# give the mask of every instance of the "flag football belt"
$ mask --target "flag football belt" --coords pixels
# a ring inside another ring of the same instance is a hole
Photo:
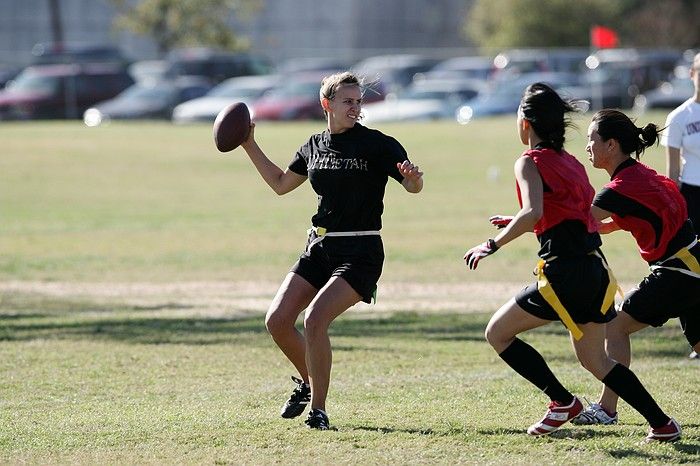
[[[315,227],[315,226],[306,231],[309,236],[313,233],[317,236],[311,242],[308,247],[310,249],[314,245],[322,241],[326,237],[344,237],[367,236],[380,236],[380,230],[351,231],[341,232],[328,232],[325,227]]]
[[[687,246],[682,248],[672,256],[666,259],[659,264],[650,266],[650,270],[654,271],[660,268],[677,271],[696,278],[700,278],[700,264],[697,259],[689,250],[698,244],[697,237],[692,243]],[[675,259],[680,260],[687,268],[687,269],[676,267],[665,266],[662,264]]]
[[[580,340],[583,334],[557,296],[551,284],[544,273],[544,269],[547,261],[540,259],[535,270],[537,277],[537,284],[538,290],[547,303],[553,308],[562,322],[577,341]],[[604,315],[614,303],[615,292],[618,291],[622,297],[623,295],[622,291],[617,282],[610,268],[602,256],[596,251],[592,251],[588,255],[594,255],[600,259],[608,274],[609,282],[601,307],[600,312]],[[549,259],[549,261],[555,260],[556,257]]]

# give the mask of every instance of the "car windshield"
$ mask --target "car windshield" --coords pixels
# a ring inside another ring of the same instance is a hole
[[[232,83],[228,84],[223,84],[213,89],[209,92],[208,96],[213,97],[258,97],[268,88],[260,87],[256,88],[254,87],[250,87],[237,83]]]
[[[409,88],[397,94],[400,99],[427,100],[444,100],[452,98],[459,98],[465,100],[475,96],[478,92],[476,90],[468,89],[425,89]]]
[[[26,74],[22,73],[7,89],[14,91],[29,92],[54,93],[58,91],[60,83],[60,77],[54,76],[45,76],[34,74]]]
[[[120,97],[129,100],[165,100],[171,97],[175,91],[171,86],[149,86],[135,85],[124,91]]]
[[[271,96],[294,97],[302,97],[306,98],[318,96],[320,86],[320,82],[312,81],[314,82],[289,82],[279,88],[272,90],[269,95]]]
[[[493,97],[515,99],[519,99],[522,95],[524,91],[528,84],[524,83],[515,81],[516,82],[502,82],[497,86],[492,88],[488,93],[483,96],[487,97]]]
[[[494,97],[500,98],[519,99],[522,95],[525,89],[531,84],[537,82],[544,82],[556,90],[562,87],[569,86],[573,86],[578,84],[574,75],[559,75],[555,76],[539,75],[535,75],[526,80],[506,81],[502,81],[483,96],[487,98]]]
[[[622,80],[622,76],[614,71],[613,69],[604,67],[600,67],[589,71],[583,74],[582,81],[586,84],[600,84],[608,82],[612,83],[615,82],[619,82]]]
[[[426,89],[408,89],[398,94],[399,98],[404,99],[425,100],[434,99],[441,100],[445,98],[452,93],[444,90]]]

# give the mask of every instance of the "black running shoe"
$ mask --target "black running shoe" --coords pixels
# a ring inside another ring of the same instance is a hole
[[[329,420],[325,412],[319,409],[312,409],[309,413],[305,422],[310,429],[327,430],[329,429]]]
[[[286,418],[293,418],[302,414],[306,406],[310,402],[311,394],[310,386],[292,375],[292,380],[298,385],[293,391],[289,399],[285,403],[281,410],[281,417]]]

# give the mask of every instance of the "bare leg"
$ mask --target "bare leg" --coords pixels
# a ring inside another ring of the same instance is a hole
[[[606,324],[589,323],[587,324],[577,324],[583,333],[582,338],[577,341],[571,335],[570,337],[575,353],[582,366],[592,374],[599,380],[602,380],[610,371],[615,366],[616,362],[609,357],[605,350]]]
[[[492,346],[498,353],[499,357],[514,370],[548,396],[551,400],[566,406],[573,399],[573,395],[562,385],[539,352],[534,347],[515,337],[524,331],[550,323],[551,321],[538,318],[525,311],[512,298],[493,316],[486,329],[486,338]]]
[[[580,340],[576,341],[572,338],[572,342],[577,356],[582,365],[597,378],[603,382],[609,390],[622,398],[643,416],[653,428],[658,428],[667,424],[671,418],[662,410],[634,373],[626,366],[612,359],[607,353],[604,346],[606,331],[606,326],[602,324],[589,323],[580,325],[584,335]]]
[[[551,321],[541,319],[530,314],[517,305],[513,297],[507,302],[492,316],[486,328],[485,335],[486,339],[496,352],[500,354],[512,343],[517,335],[527,330],[535,328],[551,323]]]
[[[312,392],[311,399],[311,408],[325,410],[325,403],[328,391],[332,361],[332,353],[330,341],[328,334],[328,329],[332,321],[350,307],[361,300],[361,296],[341,277],[333,277],[319,292],[307,310],[304,323],[306,342],[306,360],[309,373]]]
[[[268,310],[265,321],[266,327],[277,345],[296,368],[302,379],[308,383],[309,377],[305,359],[305,352],[306,344],[303,335],[296,329],[295,324],[297,317],[310,303],[317,291],[311,284],[297,274],[290,272],[281,285]]]
[[[630,335],[638,331],[647,327],[648,325],[637,321],[625,312],[619,312],[617,317],[610,322],[606,324],[606,349],[608,356],[626,367],[630,367],[631,358]],[[600,396],[599,403],[607,412],[613,413],[617,412],[618,395],[613,392],[610,388],[604,386]]]

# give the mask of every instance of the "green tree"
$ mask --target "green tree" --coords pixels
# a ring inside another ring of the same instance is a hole
[[[575,47],[588,46],[590,29],[594,25],[604,25],[617,31],[622,46],[655,46],[694,47],[700,42],[700,2],[695,0],[475,0],[465,23],[465,34],[485,52],[512,47]]]
[[[248,48],[248,43],[236,34],[229,21],[236,15],[240,18],[247,18],[261,8],[261,0],[141,0],[135,3],[130,0],[111,0],[119,12],[114,26],[137,34],[151,37],[157,45],[159,53],[163,55],[173,48],[188,46],[211,46],[231,50],[243,50]]]
[[[634,46],[664,46],[686,48],[697,47],[700,43],[700,3],[696,0],[640,0],[629,2],[628,8],[625,15],[628,19],[620,25],[620,30]]]
[[[602,24],[609,25],[623,7],[625,2],[612,2],[602,0],[476,0],[471,10],[465,26],[465,32],[480,48],[537,47],[580,47],[589,45],[589,32],[591,24]]]

